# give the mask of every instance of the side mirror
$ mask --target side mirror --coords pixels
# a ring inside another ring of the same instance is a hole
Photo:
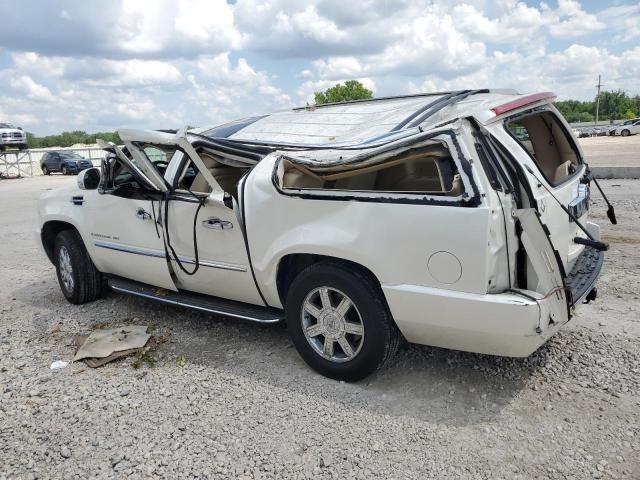
[[[92,190],[97,189],[101,179],[100,170],[94,167],[82,171],[78,174],[77,178],[77,182],[78,186],[81,190]]]

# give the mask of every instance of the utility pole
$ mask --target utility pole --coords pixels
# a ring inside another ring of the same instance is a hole
[[[596,109],[595,124],[597,125],[599,118],[599,104],[600,98],[599,100],[601,88],[603,86],[605,86],[601,84],[601,75],[598,75],[598,83],[596,86],[597,90],[596,105]]]

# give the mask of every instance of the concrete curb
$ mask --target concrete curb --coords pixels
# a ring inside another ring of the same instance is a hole
[[[640,179],[640,166],[592,166],[591,169],[595,178],[600,179]]]

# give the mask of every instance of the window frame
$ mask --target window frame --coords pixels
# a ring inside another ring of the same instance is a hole
[[[541,106],[507,117],[502,122],[503,128],[510,137],[514,140],[533,162],[537,170],[548,185],[553,188],[559,187],[572,180],[581,173],[585,164],[582,154],[574,137],[566,127],[560,115],[551,109],[545,106]],[[541,114],[547,113],[553,116],[555,121],[562,131],[575,154],[578,164],[575,172],[567,176],[558,183],[551,182],[540,167],[536,159],[508,127],[508,124],[523,118]]]
[[[414,149],[416,144],[426,141],[438,141],[444,144],[458,169],[464,188],[461,195],[454,197],[449,197],[445,195],[435,195],[422,192],[400,192],[347,190],[316,188],[288,188],[282,186],[279,176],[279,168],[284,158],[281,156],[275,161],[272,173],[272,183],[278,193],[284,196],[323,200],[352,201],[376,203],[416,204],[467,207],[478,207],[481,203],[480,190],[476,182],[469,155],[464,152],[462,143],[458,138],[461,132],[447,129],[433,132],[418,134],[416,139],[410,144],[405,145],[406,150]]]

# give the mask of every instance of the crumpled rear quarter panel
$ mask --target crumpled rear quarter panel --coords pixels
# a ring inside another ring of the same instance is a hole
[[[490,209],[483,207],[462,207],[315,199],[308,199],[281,194],[273,185],[272,176],[276,156],[265,158],[249,175],[245,188],[245,217],[249,245],[256,278],[269,304],[275,306],[280,306],[276,283],[277,268],[281,258],[291,253],[307,253],[331,256],[356,262],[371,270],[382,284],[411,284],[474,293],[486,293],[487,264],[486,259],[489,234]],[[461,277],[453,284],[440,283],[429,274],[427,263],[430,255],[444,250],[456,256],[462,265]]]

